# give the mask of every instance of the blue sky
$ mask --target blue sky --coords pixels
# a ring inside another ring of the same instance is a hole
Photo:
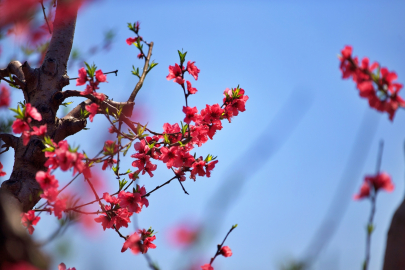
[[[338,205],[347,208],[329,245],[323,249],[313,269],[360,269],[364,256],[366,222],[370,207],[368,201],[355,202],[351,198],[360,186],[364,174],[374,174],[379,141],[385,141],[382,169],[391,175],[396,187],[393,193],[382,193],[378,196],[375,233],[372,241],[371,270],[381,269],[387,231],[392,214],[404,195],[404,132],[402,127],[405,117],[403,110],[399,111],[392,122],[384,115],[370,109],[366,101],[360,98],[353,82],[341,79],[337,56],[344,45],[353,45],[354,55],[365,56],[396,72],[400,83],[405,83],[403,13],[405,4],[400,1],[134,1],[101,1],[90,5],[79,13],[74,47],[84,51],[101,40],[103,31],[113,28],[117,35],[110,52],[96,55],[88,59],[104,71],[119,69],[118,77],[108,75],[108,82],[100,90],[116,100],[126,100],[138,80],[130,73],[132,65],[141,66],[135,47],[126,45],[125,39],[133,36],[126,26],[128,22],[141,21],[141,36],[155,43],[152,60],[160,64],[148,75],[135,103],[146,111],[145,121],[152,130],[161,131],[164,122],[175,123],[183,119],[183,93],[176,83],[167,81],[168,66],[178,62],[177,49],[188,51],[187,60],[195,61],[201,71],[198,81],[193,84],[199,92],[189,99],[189,105],[198,107],[221,102],[224,88],[240,85],[249,97],[245,111],[222,129],[214,138],[196,151],[198,155],[215,154],[219,161],[211,178],[197,178],[196,182],[187,179],[185,187],[191,196],[186,196],[176,182],[150,195],[150,206],[138,215],[139,226],[147,228],[151,225],[157,232],[157,249],[149,251],[151,256],[164,269],[179,269],[177,264],[194,255],[171,247],[166,240],[167,229],[185,221],[204,222],[209,228],[205,241],[198,250],[201,259],[207,262],[232,224],[240,224],[225,243],[232,248],[234,256],[227,258],[218,258],[214,264],[215,269],[278,269],[281,263],[293,258],[302,258],[322,221],[328,213],[337,189],[342,184]],[[89,237],[77,227],[71,227],[62,238],[46,246],[45,250],[55,254],[55,265],[61,261],[78,269],[147,269],[144,257],[121,252],[122,241],[112,230]],[[88,153],[95,153],[105,138],[99,134],[108,127],[106,120],[98,115],[93,123],[88,123],[89,130],[69,138],[69,142],[78,144]],[[149,190],[171,178],[170,172],[160,162],[154,178],[143,176],[140,181]],[[43,217],[35,233],[38,239],[45,239],[55,221]],[[11,151],[3,157],[6,172],[11,172],[12,156]],[[70,253],[63,256],[56,252],[60,246],[70,246]],[[111,174],[105,178],[111,188],[117,186]],[[22,95],[14,91],[12,97],[14,103],[22,99]],[[128,156],[122,166],[131,168],[132,159]],[[69,77],[77,77],[77,68],[69,70]],[[70,175],[60,174],[60,182],[68,181]],[[64,89],[85,90],[72,84]]]

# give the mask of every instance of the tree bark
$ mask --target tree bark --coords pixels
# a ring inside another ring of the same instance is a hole
[[[69,84],[69,78],[67,75],[67,64],[72,47],[78,6],[74,5],[69,6],[69,17],[65,13],[68,3],[67,1],[57,0],[56,14],[54,22],[54,29],[48,50],[41,66],[34,69],[29,66],[27,62],[22,65],[16,61],[10,63],[7,68],[0,71],[2,77],[7,72],[15,75],[19,79],[18,84],[21,88],[24,94],[25,101],[35,107],[42,116],[42,121],[31,121],[33,126],[47,125],[47,135],[57,142],[79,131],[85,127],[86,123],[85,119],[78,120],[74,119],[71,120],[73,128],[67,129],[67,123],[56,117],[57,111],[62,103],[55,97],[58,97],[57,93],[61,93],[63,87]],[[28,144],[24,146],[21,137],[13,141],[15,153],[14,164],[10,179],[2,183],[0,191],[10,193],[20,202],[22,210],[26,211],[33,208],[40,198],[39,195],[41,191],[40,187],[35,178],[36,173],[41,170],[46,172],[47,168],[44,165],[46,159],[42,150],[44,146],[40,138],[32,136]],[[66,128],[64,133],[60,132],[61,127]]]
[[[387,241],[385,253],[383,270],[405,270],[405,199],[404,199],[394,214],[391,223],[388,233],[387,237]]]

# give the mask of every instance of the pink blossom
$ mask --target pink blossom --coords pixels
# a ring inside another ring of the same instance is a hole
[[[209,264],[205,264],[201,266],[201,269],[204,270],[214,270],[214,268]]]
[[[192,107],[187,107],[183,106],[183,111],[186,115],[185,119],[184,117],[184,122],[188,124],[190,124],[191,121],[195,121],[197,117],[196,115],[198,111],[196,107],[190,108]]]
[[[30,129],[30,128],[27,122],[20,119],[16,119],[13,123],[12,125],[12,129],[14,133],[18,134],[19,133],[23,133],[25,131],[29,131]]]
[[[169,75],[166,77],[168,81],[169,80],[174,79],[174,82],[176,82],[181,85],[183,85],[185,80],[184,80],[182,76],[183,76],[182,70],[178,64],[176,62],[175,66],[169,66]],[[184,66],[183,69],[184,71]]]
[[[89,118],[91,122],[92,122],[95,115],[97,114],[99,106],[95,103],[90,104],[92,105],[86,105],[85,108],[88,112],[90,112]]]
[[[4,86],[1,86],[0,93],[0,107],[9,107],[10,103],[10,93],[8,89]]]
[[[99,82],[106,82],[106,75],[101,71],[103,70],[97,70],[95,74],[96,80]]]
[[[206,176],[209,177],[211,176],[211,171],[215,168],[215,164],[218,163],[218,160],[213,160],[215,161],[212,161],[205,165],[206,172]]]
[[[189,74],[193,76],[196,81],[198,78],[198,74],[200,71],[200,69],[199,69],[194,65],[195,61],[194,62],[188,61],[187,66],[187,70],[189,73]]]
[[[41,115],[37,110],[35,107],[34,107],[29,103],[28,102],[25,106],[25,117],[30,117],[35,120],[40,121],[42,120],[42,116]],[[30,122],[29,120],[28,122]]]
[[[198,91],[197,89],[192,87],[191,83],[188,81],[186,81],[187,85],[187,89],[189,94],[194,94],[198,92]]]
[[[118,197],[120,201],[120,207],[127,207],[130,212],[140,213],[141,211],[142,206],[141,199],[141,195],[138,193],[134,193],[122,191],[120,191],[118,195]]]
[[[26,213],[21,213],[21,221],[22,225],[28,229],[29,234],[32,234],[34,230],[34,226],[37,224],[41,217],[35,216],[35,211],[31,210],[30,210]]]
[[[140,251],[140,241],[141,239],[138,233],[135,232],[135,233],[129,236],[126,240],[121,250],[121,252],[125,252],[129,247],[134,254],[138,254]]]
[[[232,252],[230,248],[227,246],[223,246],[220,251],[221,255],[225,256],[223,257],[228,257],[232,256]]]
[[[50,169],[49,168],[47,172],[42,171],[38,171],[35,178],[37,182],[38,182],[40,186],[44,191],[50,189],[57,189],[59,186],[58,180],[56,180],[55,176],[50,173]]]
[[[59,199],[55,202],[53,210],[56,217],[58,217],[58,219],[61,219],[62,217],[62,213],[66,208],[66,199]]]
[[[78,78],[76,80],[77,83],[76,86],[84,85],[87,81],[87,72],[85,68],[83,67],[79,69]]]
[[[193,163],[192,168],[191,174],[195,175],[204,176],[205,174],[204,168],[206,163],[204,160],[197,161],[197,160]]]
[[[0,177],[3,176],[7,175],[6,174],[3,170],[3,165],[0,161]]]
[[[46,135],[45,134],[47,130],[47,125],[45,124],[46,125],[41,125],[39,128],[34,126],[32,127],[33,131],[31,133],[30,132],[31,136],[33,135],[40,136]]]

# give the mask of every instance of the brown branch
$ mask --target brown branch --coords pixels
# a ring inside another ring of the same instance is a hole
[[[146,75],[148,72],[149,66],[149,62],[152,54],[153,44],[154,46],[153,42],[150,42],[148,54],[145,60],[145,62],[142,74],[139,80],[131,94],[128,100],[128,102],[134,102],[135,98],[137,94],[141,88],[145,79]]]
[[[7,134],[3,133],[4,134],[0,134],[0,139],[6,144],[2,146],[5,147],[11,147],[15,149],[17,146],[18,142],[18,138],[11,134]]]
[[[67,64],[72,47],[75,29],[78,6],[79,5],[71,4],[66,0],[58,0],[57,3],[52,37],[42,65],[42,69],[43,71],[53,75],[57,74],[61,76],[67,74]]]
[[[0,69],[0,76],[3,77],[7,77],[11,74],[16,75],[18,79],[22,82],[25,82],[25,79],[24,74],[21,68],[22,66],[22,64],[18,61],[11,61],[6,68],[2,69]]]

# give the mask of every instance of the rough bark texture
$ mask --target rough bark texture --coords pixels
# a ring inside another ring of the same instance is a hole
[[[47,124],[47,136],[59,141],[80,130],[76,128],[69,129],[70,126],[76,126],[78,121],[80,122],[80,127],[84,128],[87,120],[69,121],[70,125],[55,117],[61,103],[57,98],[57,93],[61,93],[63,87],[69,84],[69,78],[67,75],[67,64],[73,42],[75,27],[77,10],[71,13],[70,16],[64,16],[63,11],[64,1],[57,1],[56,15],[54,23],[54,30],[49,47],[42,64],[39,68],[32,69],[26,62],[22,65],[17,61],[12,62],[4,69],[0,73],[3,75],[7,72],[15,75],[19,80],[19,84],[24,94],[25,101],[32,104],[42,114],[42,121],[33,121],[31,125],[36,126]],[[11,193],[21,204],[23,211],[29,210],[38,202],[41,189],[35,179],[36,172],[40,170],[46,171],[44,164],[46,160],[42,150],[44,146],[41,140],[33,135],[27,146],[23,145],[21,137],[17,139],[12,147],[15,149],[15,159],[13,169],[9,180],[2,183],[1,191]]]
[[[405,199],[404,199],[394,214],[391,223],[388,233],[384,262],[383,270],[405,270]]]
[[[86,119],[81,118],[80,111],[85,110],[85,106],[95,102],[99,103],[100,107],[99,113],[104,113],[107,107],[110,114],[117,113],[119,108],[123,108],[123,118],[131,115],[134,104],[133,100],[125,102],[117,102],[107,99],[101,103],[92,95],[82,96],[79,91],[71,90],[62,91],[63,87],[69,84],[69,78],[67,74],[67,64],[72,47],[78,6],[69,4],[68,0],[58,0],[54,24],[54,29],[48,50],[40,67],[34,69],[29,66],[27,62],[23,64],[17,61],[10,62],[7,67],[0,70],[0,76],[7,77],[11,74],[17,84],[23,92],[25,101],[35,107],[42,116],[42,121],[31,121],[32,126],[48,125],[46,135],[53,139],[56,143],[84,129],[87,123]],[[34,177],[39,170],[46,171],[45,163],[46,159],[43,152],[44,146],[41,139],[36,136],[32,136],[28,144],[24,147],[22,139],[9,134],[0,134],[0,138],[4,141],[6,150],[10,147],[14,148],[15,154],[14,166],[9,180],[3,182],[0,189],[3,195],[7,192],[15,197],[21,203],[21,209],[25,212],[33,208],[40,198],[41,189]],[[64,100],[69,97],[76,97],[87,98],[87,100],[81,103],[63,118],[56,117],[58,110]],[[151,47],[149,54],[148,62],[151,54]],[[143,80],[139,83],[142,85]]]

